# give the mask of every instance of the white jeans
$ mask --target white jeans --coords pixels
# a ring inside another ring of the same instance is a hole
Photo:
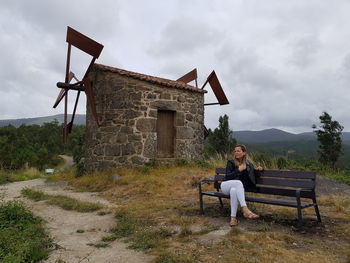
[[[242,182],[239,180],[228,180],[230,181],[225,181],[221,183],[221,189],[224,194],[229,195],[230,195],[231,215],[235,217],[237,212],[238,205],[238,201],[241,207],[246,206],[244,188]]]

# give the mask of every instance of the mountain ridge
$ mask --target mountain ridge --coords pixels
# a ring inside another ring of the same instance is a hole
[[[243,130],[241,131],[233,131],[233,136],[238,142],[247,143],[258,143],[285,142],[316,141],[316,135],[312,132],[305,132],[297,134],[292,133],[288,132],[278,129],[274,128],[269,128],[271,129],[266,129],[258,131]],[[350,132],[342,132],[342,139],[345,144],[350,144]]]
[[[292,133],[288,132],[275,128],[270,128],[257,131],[247,130],[233,131],[233,136],[238,142],[247,143],[263,143],[280,142],[315,141],[317,136],[312,132],[304,132],[297,134]],[[0,120],[0,127],[11,125],[18,127],[22,125],[40,125],[57,120],[59,123],[63,123],[64,119],[64,114],[57,114],[57,115],[29,118],[10,119]],[[75,114],[74,125],[86,125],[86,114]],[[342,135],[343,142],[346,144],[350,144],[350,132],[343,132]],[[68,114],[68,120],[70,121],[72,115]]]
[[[40,117],[26,118],[12,119],[8,119],[0,120],[0,127],[3,127],[9,125],[13,125],[14,127],[18,127],[22,125],[42,125],[42,124],[51,122],[56,120],[60,123],[64,123],[64,114],[58,114],[56,115]],[[82,114],[76,114],[74,120],[74,124],[77,125],[85,125],[86,123],[86,115]],[[71,114],[68,114],[68,121],[72,120],[71,119]]]

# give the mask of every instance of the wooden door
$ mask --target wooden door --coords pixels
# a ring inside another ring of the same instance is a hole
[[[160,158],[170,158],[174,157],[175,132],[174,122],[175,116],[175,112],[173,111],[164,111],[160,110],[158,111],[157,122],[157,156]]]

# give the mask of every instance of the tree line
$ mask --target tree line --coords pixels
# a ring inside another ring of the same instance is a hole
[[[60,161],[59,154],[67,154],[80,153],[81,144],[82,138],[84,138],[85,126],[74,126],[71,134],[66,145],[64,144],[62,139],[63,133],[63,125],[56,121],[55,121],[41,125],[22,125],[17,128],[11,125],[0,128],[0,169],[12,170],[27,167],[34,167],[40,170],[57,165]]]
[[[319,117],[320,125],[312,125],[313,131],[317,137],[318,145],[319,165],[335,169],[340,156],[343,154],[342,147],[342,140],[341,138],[343,127],[338,121],[332,120],[332,117],[327,112],[323,112]],[[219,126],[213,130],[209,129],[208,131],[208,135],[205,141],[205,155],[208,157],[218,154],[225,158],[233,152],[233,148],[236,143],[233,132],[229,127],[229,118],[226,114],[219,117]],[[281,157],[277,158],[278,168],[284,168],[288,161]],[[257,159],[265,160],[267,163],[272,161],[267,161],[268,157],[260,153],[256,155]],[[304,160],[303,163],[310,163],[310,160]]]

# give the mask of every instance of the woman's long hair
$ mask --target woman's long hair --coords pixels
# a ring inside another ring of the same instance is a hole
[[[246,163],[247,161],[247,155],[248,155],[246,146],[242,144],[238,144],[233,148],[240,147],[242,151],[246,153],[240,162],[239,160],[235,158],[235,154],[234,157],[234,162],[237,167],[239,164]]]

